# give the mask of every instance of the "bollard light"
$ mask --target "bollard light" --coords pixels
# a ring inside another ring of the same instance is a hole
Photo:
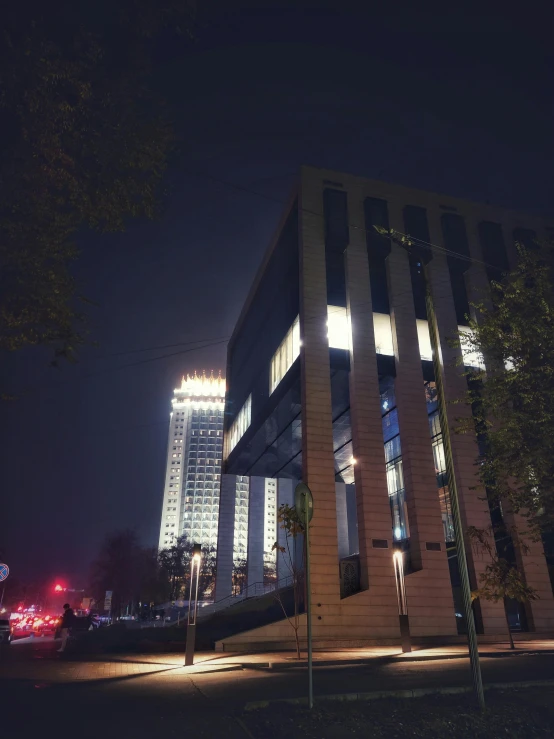
[[[399,617],[399,622],[402,645],[402,650],[404,653],[411,652],[411,639],[409,625],[408,609],[405,585],[404,560],[404,552],[400,550],[395,550],[393,554],[393,561],[397,594]]]

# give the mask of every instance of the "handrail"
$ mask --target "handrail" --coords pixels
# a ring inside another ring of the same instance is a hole
[[[227,596],[225,598],[203,607],[198,612],[198,619],[220,611],[237,603],[250,598],[262,596],[289,586],[293,584],[293,576],[288,576],[272,583],[257,582],[249,585],[244,588],[238,593]]]

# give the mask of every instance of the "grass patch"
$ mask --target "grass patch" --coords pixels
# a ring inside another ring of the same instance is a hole
[[[487,709],[482,713],[476,708],[473,696],[467,694],[427,696],[423,698],[341,702],[319,702],[310,713],[306,707],[282,703],[242,714],[241,718],[256,739],[347,739],[404,739],[411,737],[450,739],[529,739],[554,736],[554,688],[536,688],[523,690],[491,691],[486,693]]]

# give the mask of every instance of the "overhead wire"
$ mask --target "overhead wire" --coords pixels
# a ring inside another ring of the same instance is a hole
[[[70,380],[85,379],[165,359],[223,343],[229,340],[228,336],[204,344],[200,346],[173,353],[125,364],[118,367],[107,368],[93,373],[89,373]],[[471,256],[465,255],[399,231],[394,232],[400,236],[407,238],[414,243],[447,256],[451,256],[457,259],[477,264],[490,269],[497,269],[496,266]],[[188,174],[210,180],[241,192],[268,200],[283,205],[287,204],[285,200],[255,190],[251,188],[207,173],[188,170]],[[125,351],[93,358],[98,360],[135,353],[139,353],[177,346],[187,346],[194,343],[199,343],[203,340],[194,341]],[[300,211],[319,218],[325,218],[325,214],[298,205]],[[363,226],[349,221],[347,225],[351,228],[368,235],[371,231]],[[49,389],[59,387],[66,383],[61,383],[55,386],[47,386]],[[367,301],[367,306],[370,307],[371,301]]]
[[[286,205],[288,201],[252,189],[248,187],[215,176],[207,173],[195,171],[187,170],[189,175],[204,178],[248,194],[256,196],[282,205]],[[447,248],[412,236],[396,230],[395,231],[398,235],[411,238],[410,240],[416,242],[436,251],[461,260],[475,263],[497,271],[498,267],[484,261],[471,256],[461,254]],[[298,211],[321,218],[325,218],[325,214],[304,207],[298,206]],[[361,231],[366,234],[372,232],[372,229],[368,229],[355,223],[349,222],[346,224],[351,228]]]

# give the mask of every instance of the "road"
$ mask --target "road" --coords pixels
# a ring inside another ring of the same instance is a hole
[[[241,655],[204,655],[205,661],[191,668],[183,668],[183,654],[129,655],[80,659],[57,655],[54,644],[42,640],[36,645],[13,645],[0,651],[0,693],[2,726],[13,728],[18,739],[37,738],[45,733],[62,735],[67,731],[80,739],[131,736],[135,739],[148,739],[186,735],[201,738],[245,739],[248,735],[236,718],[246,703],[261,700],[296,697],[305,694],[307,685],[306,668],[295,666],[293,660],[267,668],[269,657],[257,656],[253,662]],[[315,665],[314,686],[316,695],[343,692],[363,692],[425,687],[465,686],[470,678],[467,657],[427,661],[370,661]],[[484,683],[554,679],[554,655],[540,654],[482,658]]]

